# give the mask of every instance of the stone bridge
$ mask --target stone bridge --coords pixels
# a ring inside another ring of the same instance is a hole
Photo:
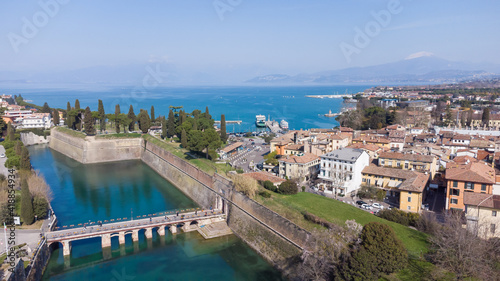
[[[69,256],[71,252],[71,241],[100,237],[103,249],[111,246],[111,238],[118,236],[120,245],[125,244],[125,236],[130,234],[134,242],[139,240],[139,231],[144,229],[146,239],[152,238],[154,229],[163,237],[167,228],[175,235],[179,226],[184,232],[197,230],[206,238],[208,236],[199,230],[206,225],[226,221],[226,214],[217,208],[213,210],[207,210],[186,212],[169,215],[152,217],[135,220],[130,220],[112,223],[76,228],[47,232],[45,235],[48,247],[55,243],[62,243],[63,251],[64,256]]]

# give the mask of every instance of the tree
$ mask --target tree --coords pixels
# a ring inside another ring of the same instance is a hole
[[[38,216],[37,217],[37,219],[43,219],[47,217],[47,213],[49,206],[47,200],[43,197],[39,196],[35,196],[33,200],[33,207],[34,215]]]
[[[5,129],[7,125],[2,117],[0,117],[0,133],[3,133],[4,128]]]
[[[453,117],[452,115],[450,106],[448,105],[445,112],[445,116],[444,118],[445,120],[443,122],[444,126],[447,126],[453,124]]]
[[[166,117],[163,117],[160,119],[161,123],[162,131],[161,136],[164,140],[167,136],[167,122],[165,118]]]
[[[105,129],[106,131],[106,116],[102,100],[99,99],[98,102],[99,124],[100,126],[100,130],[102,133]]]
[[[473,114],[472,110],[469,110],[467,116],[466,126],[471,127],[472,125]]]
[[[60,120],[59,111],[56,109],[54,109],[53,112],[53,122],[55,126],[58,126],[60,122]]]
[[[198,114],[194,115],[193,125],[192,129],[194,130],[198,130],[198,115],[196,115]]]
[[[133,107],[134,106],[130,105],[128,114],[127,116],[131,121],[129,125],[129,131],[133,131],[135,130],[136,116],[134,112]]]
[[[392,273],[405,267],[408,259],[408,255],[403,243],[396,235],[393,229],[389,226],[385,224],[377,222],[370,222],[364,226],[360,236],[361,240],[361,244],[353,249],[351,256],[347,258],[346,263],[342,265],[342,269],[337,271],[347,280],[377,280],[380,275]]]
[[[205,142],[205,138],[203,136],[203,132],[202,132],[198,130],[191,130],[188,134],[188,141],[187,146],[186,148],[192,151],[200,152],[207,146]]]
[[[483,126],[486,125],[484,126],[489,126],[490,116],[490,109],[488,108],[484,108],[482,115],[482,122]]]
[[[51,110],[47,102],[45,102],[41,110],[39,111],[42,113],[50,113],[51,111]]]
[[[77,110],[80,110],[80,103],[78,99],[76,99],[75,102],[75,107],[73,107]]]
[[[167,135],[165,135],[169,138],[173,137],[175,134],[175,118],[174,114],[172,110],[170,110],[169,113],[167,121]]]
[[[32,202],[32,198],[30,193],[28,184],[26,179],[22,179],[21,186],[21,217],[24,223],[28,225],[32,224],[34,220],[34,214]]]
[[[296,182],[291,180],[286,180],[285,182],[281,183],[279,187],[278,192],[282,194],[289,195],[297,194],[298,191],[298,187]]]
[[[137,117],[138,122],[140,130],[144,133],[147,133],[151,125],[151,122],[147,111],[142,109],[141,109],[139,114]]]
[[[181,145],[183,148],[187,148],[188,144],[188,141],[186,132],[183,128],[182,130],[181,137]]]
[[[209,114],[209,110],[207,105],[206,107],[205,116],[203,116],[207,119],[211,119],[211,115]]]
[[[95,135],[96,131],[94,124],[94,122],[95,122],[89,107],[87,106],[85,110],[84,117],[84,125],[85,133],[88,135]]]
[[[120,113],[120,105],[118,104],[116,104],[115,109],[115,125],[116,133],[119,133],[120,131],[119,115]]]
[[[30,170],[31,168],[30,158],[28,149],[24,146],[22,146],[21,151],[20,157],[20,161],[19,168],[22,169],[26,170]]]
[[[154,123],[156,119],[155,118],[154,106],[151,106],[151,113],[150,111],[151,117],[151,122],[152,122]]]
[[[118,119],[115,121],[118,122],[122,127],[123,125],[123,133],[126,133],[127,127],[128,129],[131,122],[131,121],[128,117],[128,115],[123,114],[125,113],[121,113],[118,115]]]
[[[222,142],[225,143],[227,142],[226,124],[225,116],[223,113],[221,116],[220,135],[222,136],[220,137]]]
[[[7,141],[14,141],[15,139],[15,130],[10,121],[7,125],[7,129],[6,138]]]
[[[66,120],[65,118],[65,123],[69,128],[71,125],[70,121],[71,121],[69,117],[69,113],[71,110],[71,106],[69,100],[67,103],[66,117],[65,115]]]
[[[209,154],[209,150],[213,150],[221,147],[222,143],[219,135],[216,131],[215,129],[211,128],[210,129],[206,129],[203,133],[204,142],[206,146],[205,148],[206,150],[206,158],[208,158]],[[211,160],[215,160],[213,156]]]

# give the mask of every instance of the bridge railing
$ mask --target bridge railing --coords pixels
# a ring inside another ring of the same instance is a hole
[[[175,209],[170,211],[161,212],[150,214],[133,216],[132,220],[130,217],[116,218],[112,219],[104,220],[91,221],[83,223],[67,225],[59,226],[54,227],[54,231],[65,230],[84,227],[89,226],[99,225],[99,221],[103,225],[113,223],[121,222],[126,221],[130,221],[149,218],[161,216],[167,216],[179,213],[179,214],[200,211],[198,212],[212,211],[211,210],[198,208]]]

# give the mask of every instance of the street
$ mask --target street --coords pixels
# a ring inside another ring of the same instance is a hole
[[[255,165],[264,161],[264,155],[268,153],[270,148],[268,144],[264,145],[264,140],[259,137],[253,137],[249,138],[241,137],[239,138],[232,138],[244,143],[243,149],[236,154],[228,158],[230,164],[234,167],[238,167],[242,169],[246,172],[250,172],[253,171],[252,164]]]

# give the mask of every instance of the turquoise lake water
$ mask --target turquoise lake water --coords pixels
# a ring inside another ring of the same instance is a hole
[[[243,120],[241,125],[228,125],[228,131],[242,131],[255,130],[255,116],[261,114],[278,121],[284,119],[289,122],[290,129],[327,128],[331,128],[339,124],[333,118],[323,117],[328,111],[337,112],[343,107],[342,99],[324,99],[306,98],[305,95],[316,95],[351,94],[363,91],[371,86],[321,86],[279,87],[249,87],[177,87],[148,89],[144,91],[138,91],[131,87],[86,87],[82,88],[72,87],[53,89],[3,89],[6,94],[21,94],[26,99],[32,100],[36,104],[42,105],[46,101],[51,106],[65,109],[68,101],[74,106],[75,99],[79,99],[82,109],[89,105],[92,110],[97,110],[98,100],[102,98],[106,113],[114,113],[116,104],[120,104],[121,112],[127,113],[132,104],[137,115],[140,108],[149,110],[153,104],[155,108],[155,115],[168,115],[169,106],[183,106],[188,113],[195,109],[205,110],[208,105],[210,113],[216,120],[220,120],[220,114],[226,114],[226,120]]]
[[[117,237],[112,238],[111,254],[103,255],[100,238],[73,242],[70,260],[65,261],[61,249],[55,248],[43,278],[45,280],[229,280],[281,280],[281,274],[242,241],[233,235],[207,240],[203,239],[197,232],[173,234],[168,233],[162,237],[155,234],[149,242],[140,231],[139,243],[133,243],[129,234],[124,245],[120,246]],[[60,226],[92,221],[129,217],[132,211],[134,216],[150,214],[161,211],[197,207],[196,203],[140,161],[131,161],[100,164],[83,165],[44,146],[34,146],[29,148],[33,167],[41,172],[52,189],[54,198],[52,204]],[[104,261],[103,256],[111,256]]]

